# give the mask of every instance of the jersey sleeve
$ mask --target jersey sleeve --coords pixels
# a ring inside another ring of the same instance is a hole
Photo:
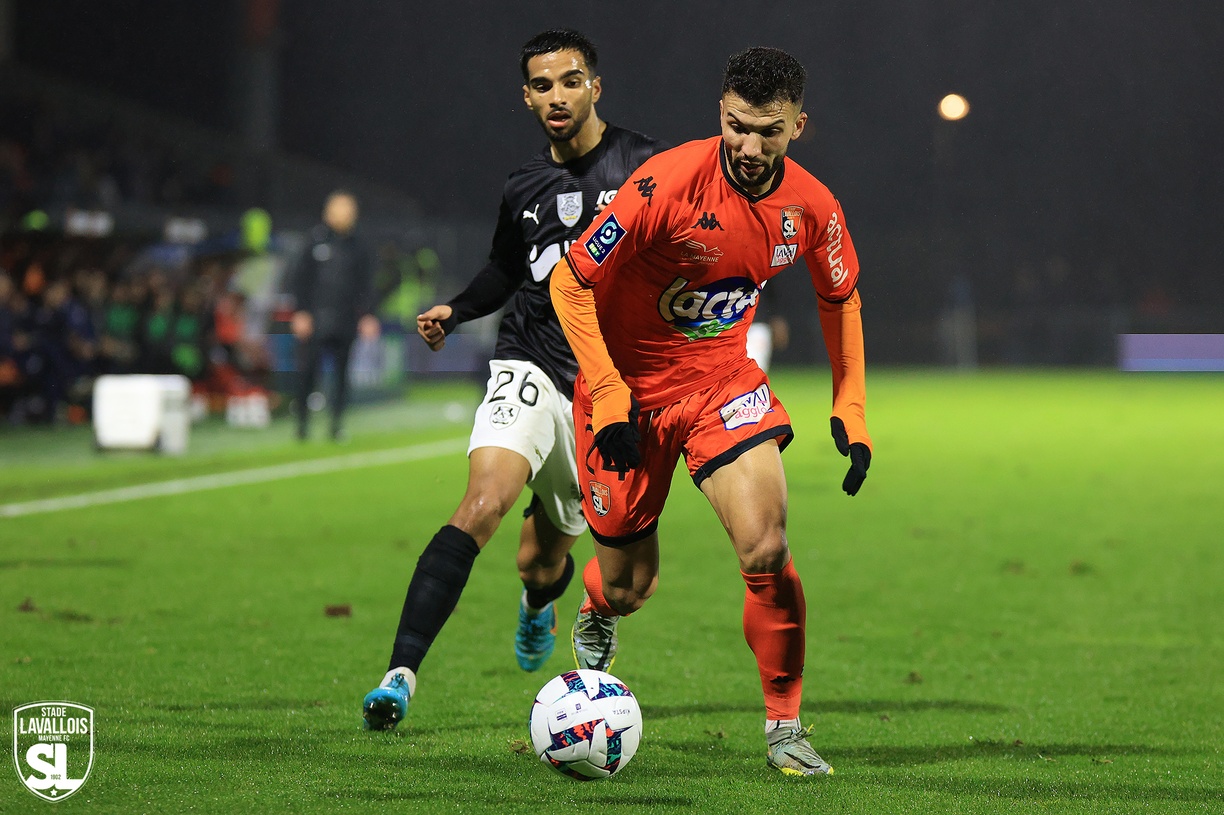
[[[512,216],[513,210],[503,196],[488,262],[461,293],[448,302],[453,309],[451,318],[443,323],[443,329],[448,334],[460,323],[486,316],[505,305],[522,284],[526,275],[526,251],[518,224]]]
[[[833,414],[844,422],[850,443],[861,442],[872,448],[865,421],[865,359],[860,297],[857,289],[859,265],[840,204],[829,194],[825,220],[816,222],[817,233],[805,257],[818,298],[818,314],[824,341],[831,365],[833,385]]]
[[[609,424],[627,421],[632,406],[632,395],[610,356],[598,322],[593,290],[581,281],[566,256],[554,268],[550,276],[551,296],[555,313],[577,361],[591,396],[593,432],[597,433]]]
[[[805,257],[815,290],[823,300],[836,303],[844,301],[849,298],[857,286],[859,271],[858,259],[845,223],[845,219],[839,202],[833,199],[827,213],[817,213],[824,221],[818,220],[817,232]]]
[[[818,299],[818,312],[824,341],[831,365],[833,385],[833,405],[831,415],[840,418],[844,423],[850,443],[861,442],[872,448],[865,421],[865,359],[861,312],[861,301],[857,291],[851,291],[849,297],[841,302],[831,302],[825,298]]]

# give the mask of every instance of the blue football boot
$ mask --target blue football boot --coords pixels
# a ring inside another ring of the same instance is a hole
[[[533,613],[527,608],[525,591],[520,603],[518,627],[515,638],[515,655],[519,665],[524,671],[533,672],[542,667],[554,650],[556,635],[556,613],[554,605],[551,601],[543,608]]]
[[[409,702],[415,689],[416,679],[415,674],[407,668],[398,668],[389,672],[380,685],[365,696],[363,703],[364,728],[368,730],[393,730],[406,714]]]

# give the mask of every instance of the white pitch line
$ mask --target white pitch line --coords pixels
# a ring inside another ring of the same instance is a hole
[[[403,463],[442,456],[466,449],[468,439],[448,440],[387,450],[359,453],[152,483],[67,496],[0,505],[0,519],[96,506],[278,480],[300,476],[324,474],[367,467]]]

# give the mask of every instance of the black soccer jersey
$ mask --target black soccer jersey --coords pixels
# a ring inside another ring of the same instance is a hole
[[[555,162],[548,147],[509,176],[504,191],[488,264],[460,295],[450,301],[454,314],[444,327],[449,334],[455,324],[484,316],[509,303],[499,328],[494,354],[495,359],[530,361],[540,367],[567,398],[573,399],[573,386],[578,367],[554,312],[550,296],[548,275],[559,260],[633,172],[644,161],[667,146],[644,135],[608,124],[598,145],[582,157],[563,164]]]

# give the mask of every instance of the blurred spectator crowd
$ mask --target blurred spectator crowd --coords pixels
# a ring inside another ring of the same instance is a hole
[[[231,165],[223,161],[190,161],[163,138],[129,127],[87,122],[61,109],[53,99],[0,88],[0,220],[13,222],[32,210],[57,208],[112,209],[122,204],[172,206],[186,203],[220,205],[232,203],[234,172]]]
[[[218,259],[199,260],[184,272],[133,262],[134,252],[126,242],[52,238],[21,233],[0,243],[0,418],[12,424],[88,421],[94,379],[103,374],[180,374],[189,378],[198,397],[221,399],[263,389],[270,371],[269,355],[261,333],[247,332],[244,296],[227,288],[234,265]]]

